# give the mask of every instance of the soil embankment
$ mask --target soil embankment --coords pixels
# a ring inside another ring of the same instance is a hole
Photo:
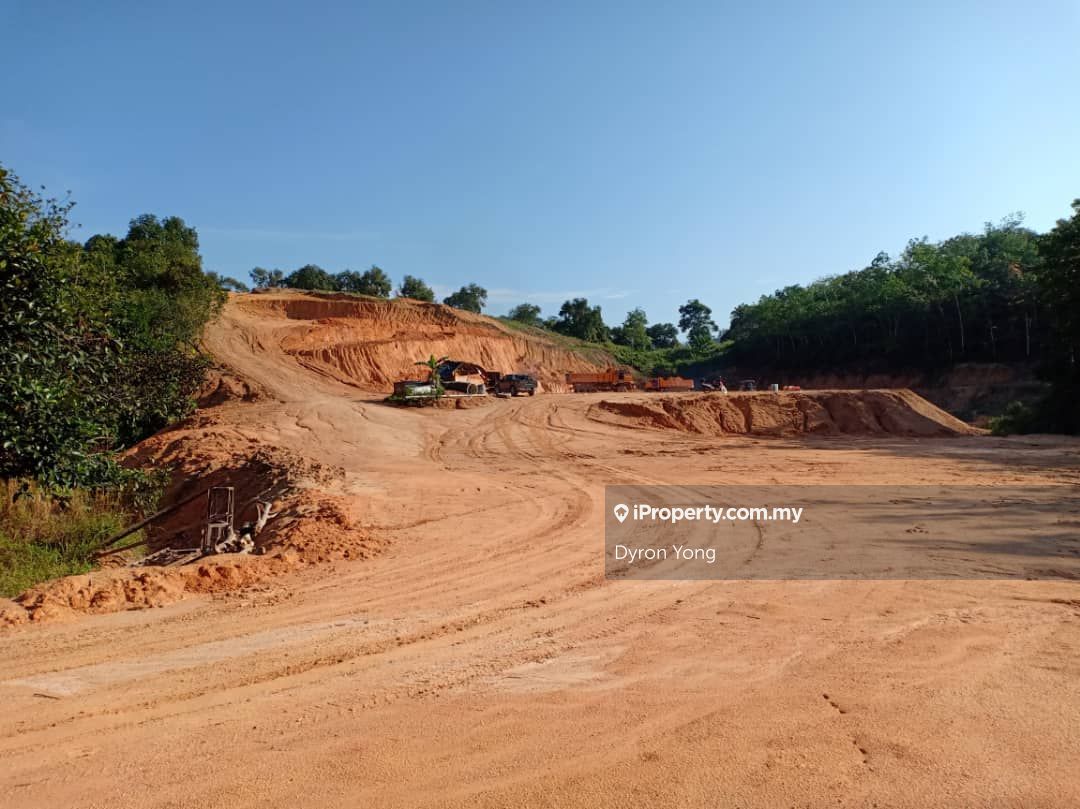
[[[935,405],[966,421],[984,426],[990,417],[1001,413],[1011,401],[1033,403],[1046,393],[1046,384],[1037,378],[1034,366],[1022,364],[988,363],[960,363],[935,372],[917,371],[896,371],[889,373],[798,373],[769,375],[772,382],[800,385],[803,390],[839,390],[910,389]]]
[[[892,435],[916,437],[938,437],[979,434],[983,432],[959,420],[909,390],[870,390],[856,391],[770,392],[659,396],[653,399],[615,399],[599,401],[589,415],[596,420],[630,427],[674,430],[705,435],[795,436],[808,434],[831,435]]]
[[[594,371],[614,362],[599,349],[589,349],[587,354],[569,349],[547,336],[510,328],[493,319],[438,304],[403,299],[383,300],[345,295],[319,295],[290,292],[269,292],[239,297],[232,304],[236,312],[265,320],[276,328],[274,338],[281,349],[306,368],[352,386],[371,391],[390,392],[395,381],[423,376],[416,364],[432,355],[476,362],[486,369],[508,373],[527,373],[536,377],[545,392],[565,391],[565,373]]]

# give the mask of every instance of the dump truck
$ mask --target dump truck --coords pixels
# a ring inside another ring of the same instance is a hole
[[[692,391],[694,388],[694,380],[680,377],[652,377],[645,381],[643,388],[647,391]]]
[[[566,373],[566,382],[575,393],[601,391],[625,391],[637,389],[637,383],[630,369],[611,368],[603,371],[590,373]]]

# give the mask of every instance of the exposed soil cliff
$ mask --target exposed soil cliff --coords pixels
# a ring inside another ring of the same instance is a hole
[[[382,300],[342,295],[319,295],[277,291],[234,298],[234,308],[250,316],[278,320],[280,327],[274,335],[280,348],[307,368],[363,389],[390,392],[395,381],[423,375],[416,363],[432,354],[476,362],[485,368],[506,373],[528,373],[536,377],[545,391],[563,391],[566,372],[594,370],[614,362],[601,351],[591,349],[588,354],[570,350],[550,337],[513,329],[491,318],[442,305],[402,299]]]

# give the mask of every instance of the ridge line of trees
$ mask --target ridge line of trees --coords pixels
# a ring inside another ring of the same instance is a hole
[[[289,288],[314,291],[343,292],[388,299],[395,290],[391,278],[383,269],[374,264],[362,273],[347,269],[337,273],[331,273],[314,264],[307,264],[288,274],[279,269],[254,268],[249,272],[254,288]],[[443,303],[456,308],[477,313],[481,313],[487,301],[487,290],[473,282],[444,298]],[[396,296],[426,302],[435,302],[434,290],[420,278],[412,275],[405,275],[396,290]],[[235,279],[223,279],[222,286],[235,289]]]

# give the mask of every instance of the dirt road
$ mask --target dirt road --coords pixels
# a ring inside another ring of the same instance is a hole
[[[1072,484],[1080,483],[1080,444],[1050,439],[754,439],[628,429],[589,417],[594,396],[543,395],[466,410],[396,410],[277,352],[273,324],[255,324],[235,309],[207,338],[213,352],[268,390],[263,400],[218,408],[235,438],[280,447],[345,470],[332,489],[360,525],[386,539],[385,550],[371,560],[314,565],[241,591],[185,600],[166,607],[14,629],[0,636],[0,790],[4,807],[702,806],[1080,806],[1080,591],[1075,583],[1006,581],[608,582],[603,577],[604,486],[611,483]]]

